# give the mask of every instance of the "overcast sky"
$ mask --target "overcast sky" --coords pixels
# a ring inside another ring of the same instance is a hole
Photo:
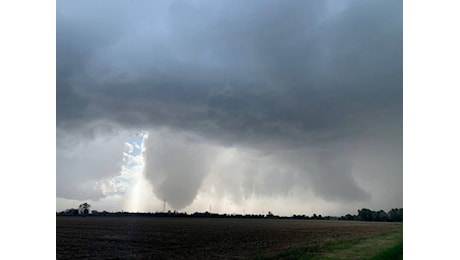
[[[210,210],[214,212],[266,214],[269,210],[279,215],[308,214],[339,215],[356,212],[357,208],[388,209],[403,206],[403,132],[402,1],[385,0],[365,1],[234,1],[113,1],[57,1],[56,18],[57,87],[56,91],[57,137],[56,211],[74,207],[85,201],[100,210],[160,211],[165,200],[167,209],[191,212]]]

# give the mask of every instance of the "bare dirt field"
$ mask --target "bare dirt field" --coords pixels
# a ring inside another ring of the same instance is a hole
[[[347,221],[329,221],[270,219],[221,219],[187,218],[133,217],[78,217],[58,216],[56,220],[57,237],[56,246],[56,259],[206,259],[252,259],[259,256],[276,256],[280,251],[296,248],[318,246],[343,239],[363,238],[390,231],[402,231],[402,223],[367,222]]]

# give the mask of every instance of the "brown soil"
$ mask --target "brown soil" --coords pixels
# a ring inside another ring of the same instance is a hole
[[[78,258],[91,259],[244,259],[262,256],[274,255],[279,251],[291,248],[316,246],[342,238],[364,237],[390,230],[402,230],[402,223],[394,223],[335,221],[289,220],[254,219],[215,219],[193,218],[163,218],[141,217],[57,217],[56,223],[57,227],[56,255],[58,259],[74,259]]]

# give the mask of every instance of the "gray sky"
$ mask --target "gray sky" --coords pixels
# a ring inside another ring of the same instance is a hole
[[[57,100],[57,210],[78,206],[79,202],[88,201],[96,209],[153,211],[161,209],[165,198],[169,208],[191,212],[209,210],[227,212],[265,213],[269,210],[277,214],[338,214],[354,213],[361,207],[386,210],[403,205],[402,122],[402,1],[227,1],[60,1],[56,2]],[[132,149],[136,141],[140,148]]]

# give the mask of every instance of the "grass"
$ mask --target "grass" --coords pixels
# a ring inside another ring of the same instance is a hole
[[[379,260],[394,259],[396,260],[403,259],[403,241],[401,240],[392,247],[383,249],[376,255],[371,258],[373,260]]]
[[[374,260],[397,259],[403,259],[403,250],[402,231],[392,231],[390,232],[385,232],[370,236],[342,239],[310,245],[300,248],[296,248],[283,251],[274,256],[266,257],[259,257],[255,259],[342,259],[370,259]]]

